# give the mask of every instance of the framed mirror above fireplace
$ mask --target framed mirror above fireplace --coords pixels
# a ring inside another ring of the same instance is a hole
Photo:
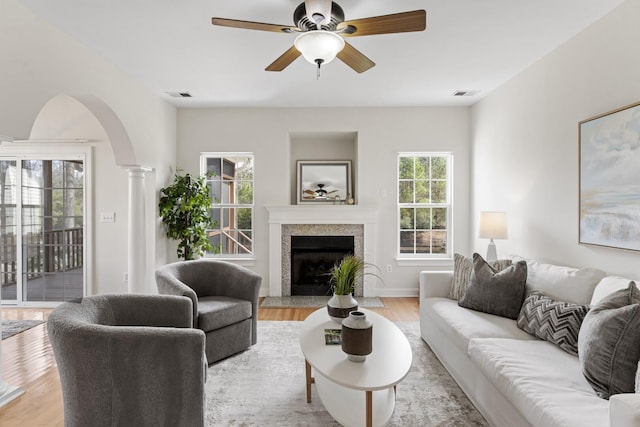
[[[351,160],[317,161],[298,160],[297,165],[297,204],[315,203],[334,204],[344,203],[348,197],[353,197],[351,185]]]

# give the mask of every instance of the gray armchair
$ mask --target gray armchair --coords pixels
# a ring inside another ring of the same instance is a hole
[[[50,315],[47,323],[48,333],[58,367],[63,395],[65,427],[159,426],[204,426],[204,411],[206,363],[204,351],[205,338],[202,331],[192,329],[192,307],[189,298],[158,295],[104,295],[83,298],[81,302],[70,302],[59,305]]]
[[[193,305],[193,327],[203,330],[206,335],[206,352],[208,363],[210,364],[246,349],[257,342],[257,325],[259,294],[262,278],[257,274],[241,266],[220,260],[201,259],[199,260],[183,261],[165,265],[156,271],[155,276],[159,293],[186,296],[192,299]]]

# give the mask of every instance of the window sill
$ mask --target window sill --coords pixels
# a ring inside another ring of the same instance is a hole
[[[418,267],[422,266],[429,267],[434,267],[453,268],[453,258],[410,258],[396,257],[396,262],[398,266],[411,267]]]

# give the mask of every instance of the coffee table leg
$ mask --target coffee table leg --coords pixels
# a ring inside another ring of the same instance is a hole
[[[366,427],[372,427],[373,423],[372,422],[372,391],[366,391]]]
[[[311,375],[311,366],[307,360],[305,358],[306,383],[306,384],[307,403],[311,403],[311,384],[315,382]]]

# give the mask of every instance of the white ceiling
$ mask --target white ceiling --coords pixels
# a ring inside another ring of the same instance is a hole
[[[378,64],[364,74],[358,74],[338,60],[323,66],[320,79],[316,80],[316,69],[301,57],[282,72],[267,72],[263,69],[292,45],[295,35],[211,26],[211,16],[279,24],[293,25],[293,11],[302,0],[122,0],[19,0],[40,16],[101,55],[159,95],[178,106],[261,107],[416,106],[460,106],[474,103],[601,17],[624,0],[399,0],[393,1],[339,0],[347,20],[419,9],[427,10],[427,29],[422,32],[349,38],[350,43]],[[451,94],[458,90],[480,90],[476,96],[455,97]],[[192,99],[170,98],[165,92],[191,92]]]

